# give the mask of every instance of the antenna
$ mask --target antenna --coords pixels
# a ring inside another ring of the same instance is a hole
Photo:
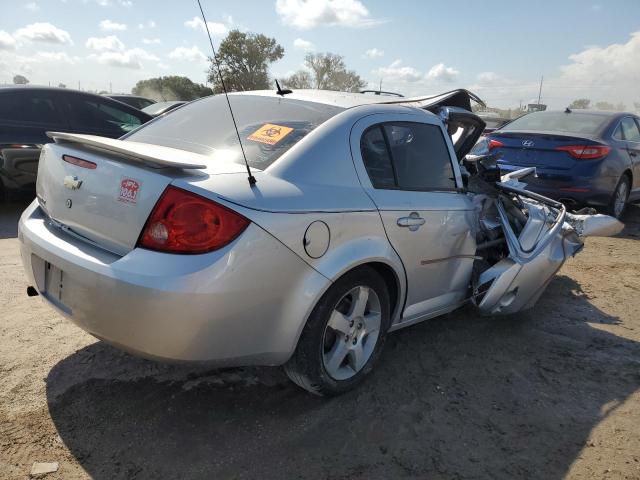
[[[221,83],[235,129],[248,174],[248,180],[251,187],[257,182],[256,178],[252,175],[251,171],[243,146],[237,125],[232,109],[227,91],[221,72],[220,66],[209,30],[207,22],[200,0],[197,0],[198,5],[201,12],[204,24],[210,43],[219,79]]]

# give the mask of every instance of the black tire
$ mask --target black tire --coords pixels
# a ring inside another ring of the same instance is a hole
[[[320,299],[313,310],[304,328],[293,356],[284,366],[287,376],[296,384],[314,394],[321,396],[332,396],[340,394],[352,389],[361,382],[372,369],[382,350],[391,321],[390,314],[390,303],[388,290],[383,279],[373,268],[363,266],[346,274],[334,283]],[[350,291],[359,286],[364,286],[373,289],[380,300],[381,318],[379,334],[374,348],[369,358],[361,369],[353,376],[344,380],[336,380],[329,375],[324,365],[323,354],[325,330],[331,314],[343,297]]]
[[[624,174],[620,179],[613,193],[609,204],[607,208],[607,214],[619,219],[625,212],[628,199],[630,191],[630,180],[628,175]],[[621,188],[624,188],[626,192],[624,205],[623,205],[621,210],[616,206],[619,193]]]

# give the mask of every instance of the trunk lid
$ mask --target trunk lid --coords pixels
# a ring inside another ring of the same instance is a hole
[[[159,198],[169,184],[178,178],[200,176],[205,178],[213,174],[242,172],[242,166],[231,163],[216,162],[205,169],[196,169],[205,165],[207,157],[180,150],[119,140],[105,139],[100,137],[73,135],[67,138],[52,134],[57,143],[48,144],[43,147],[39,164],[36,190],[39,203],[54,225],[61,227],[69,233],[119,255],[124,255],[134,248],[149,215]]]
[[[579,160],[574,158],[564,151],[557,150],[558,147],[574,145],[602,145],[594,137],[567,135],[549,132],[501,132],[497,131],[490,134],[489,138],[501,142],[504,146],[497,149],[502,155],[497,164],[504,170],[509,170],[509,166],[520,167],[528,167],[532,166],[540,168],[563,171],[572,169]]]

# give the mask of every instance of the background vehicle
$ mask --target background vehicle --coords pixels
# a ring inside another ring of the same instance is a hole
[[[634,114],[586,110],[568,110],[564,111],[535,112],[516,119],[488,136],[491,148],[503,156],[497,163],[503,171],[532,166],[536,166],[538,178],[528,180],[530,190],[560,201],[573,208],[584,206],[597,207],[616,217],[621,217],[627,202],[640,199],[640,119]]]
[[[388,332],[452,311],[473,297],[482,314],[512,313],[532,306],[563,261],[583,246],[563,207],[555,201],[532,197],[514,179],[489,195],[466,191],[459,164],[483,132],[484,123],[470,111],[471,93],[461,90],[436,96],[408,99],[336,92],[300,91],[282,97],[274,92],[247,92],[229,95],[239,130],[232,123],[224,95],[196,100],[119,140],[51,132],[56,142],[43,148],[36,199],[21,217],[19,235],[25,271],[34,288],[54,307],[91,334],[130,351],[153,358],[213,362],[225,365],[283,365],[293,381],[316,394],[336,394],[352,388],[371,370]],[[243,138],[244,158],[237,137]]]
[[[0,87],[0,190],[6,191],[23,189],[32,194],[35,186],[39,155],[42,145],[52,140],[46,136],[45,131],[56,131],[92,134],[113,138],[117,138],[146,122],[152,117],[134,108],[105,97],[68,89],[25,86]]]
[[[141,110],[144,108],[156,103],[156,101],[142,96],[127,94],[117,94],[113,95],[105,95],[105,96],[112,99],[126,104],[137,109]]]
[[[492,112],[478,112],[477,115],[484,121],[486,125],[483,133],[486,134],[490,133],[498,129],[510,121],[510,119],[500,117],[499,115]]]
[[[166,102],[158,102],[150,105],[146,107],[142,108],[142,111],[152,116],[152,117],[156,117],[172,110],[188,102],[184,101],[168,101]]]

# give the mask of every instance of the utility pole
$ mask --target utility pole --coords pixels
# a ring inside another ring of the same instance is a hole
[[[112,83],[110,80],[110,94],[112,94],[113,93],[112,88]]]
[[[81,84],[79,80],[78,83],[78,90],[81,90]]]
[[[541,96],[543,81],[543,76],[541,76],[539,91],[538,101],[538,105],[540,105],[541,100]]]
[[[379,91],[381,94],[382,90],[382,79],[381,77],[379,84]]]

